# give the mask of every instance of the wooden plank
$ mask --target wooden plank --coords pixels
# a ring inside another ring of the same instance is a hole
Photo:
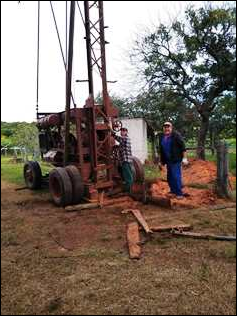
[[[188,224],[173,224],[168,225],[165,225],[153,226],[149,228],[154,232],[169,232],[175,229],[178,229],[182,231],[187,231],[192,229],[193,227],[192,225]]]
[[[141,213],[139,209],[131,209],[131,211],[137,220],[140,225],[142,226],[146,233],[152,233],[152,231],[149,227],[149,226],[144,218]]]
[[[201,239],[221,240],[226,241],[236,241],[236,236],[223,236],[211,234],[210,234],[192,233],[188,232],[172,231],[172,234],[176,236],[186,237],[190,238]]]
[[[129,253],[130,258],[133,259],[139,259],[141,255],[141,247],[139,246],[140,240],[139,231],[139,227],[137,223],[135,222],[133,223],[129,223],[127,227],[127,238]]]
[[[105,206],[108,205],[116,204],[115,205],[118,203],[128,202],[132,202],[133,200],[128,196],[122,196],[122,197],[111,199],[105,200],[104,203]]]
[[[101,209],[103,207],[104,201],[104,191],[102,191],[102,192],[99,196],[99,202]]]
[[[65,211],[70,212],[75,211],[79,211],[85,209],[92,209],[97,208],[99,207],[99,203],[95,202],[97,203],[87,203],[74,205],[68,206],[65,207]]]
[[[85,209],[90,209],[102,207],[101,206],[99,202],[95,202],[97,203],[90,203],[80,204],[68,206],[65,207],[65,211],[69,211],[67,212],[74,211],[79,211]],[[124,197],[123,197],[115,199],[104,200],[103,203],[103,207],[105,207],[111,205],[115,205],[115,206],[120,203],[127,203],[132,202],[132,199],[130,197],[126,196]]]
[[[105,182],[97,182],[96,187],[96,189],[103,189],[108,187],[112,187],[114,183],[112,182],[114,181],[109,181]]]

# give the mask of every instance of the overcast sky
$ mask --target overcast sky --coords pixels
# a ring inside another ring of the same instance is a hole
[[[35,120],[36,112],[35,108],[36,102],[36,70],[37,26],[37,1],[12,1],[1,1],[1,121],[25,121],[30,122]],[[106,46],[107,80],[117,80],[116,84],[109,84],[109,93],[124,96],[135,92],[135,86],[136,76],[129,64],[128,52],[137,35],[143,32],[146,27],[151,28],[162,23],[168,23],[174,17],[183,14],[187,5],[193,3],[190,1],[104,1],[104,15],[105,25],[110,26],[106,31],[106,40],[111,43]],[[39,111],[63,111],[65,106],[65,73],[49,2],[41,0],[40,52],[39,95]],[[74,46],[74,64],[72,90],[77,106],[82,107],[88,95],[87,83],[75,83],[75,79],[87,79],[86,64],[85,35],[78,8],[76,7]],[[55,11],[56,17],[63,46],[65,49],[65,1],[52,1]],[[193,5],[197,7],[203,5],[203,1],[195,1]],[[83,1],[78,2],[83,10]],[[96,93],[101,87],[96,84]]]

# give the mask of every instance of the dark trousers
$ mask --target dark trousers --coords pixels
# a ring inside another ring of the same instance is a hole
[[[167,165],[167,179],[170,189],[171,192],[179,196],[181,196],[183,195],[182,190],[182,181],[181,168],[181,164],[180,162],[176,163],[172,163],[168,162]]]
[[[127,162],[123,162],[122,165],[122,177],[125,182],[125,189],[127,192],[131,192],[131,188],[133,183],[133,175],[132,170],[130,165],[131,164]]]

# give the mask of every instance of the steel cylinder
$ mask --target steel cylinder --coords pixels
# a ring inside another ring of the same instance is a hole
[[[60,125],[60,118],[59,114],[51,114],[49,115],[48,115],[44,117],[39,119],[38,122],[38,126],[42,128],[46,128],[52,126],[56,126]]]

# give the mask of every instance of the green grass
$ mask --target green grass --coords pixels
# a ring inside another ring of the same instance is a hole
[[[224,249],[211,249],[209,250],[210,254],[210,256],[216,259],[220,258],[231,259],[235,259],[236,257],[236,244],[234,243],[235,244],[231,244],[227,245]]]
[[[232,152],[230,152],[228,153],[229,159],[229,171],[234,175],[236,175],[236,153]],[[216,162],[216,155],[207,154],[206,156],[206,160],[212,161]]]
[[[8,182],[20,185],[24,185],[24,180],[23,171],[24,163],[14,163],[11,161],[12,157],[1,157],[1,179],[8,181]],[[40,163],[41,169],[42,169],[42,173],[48,172],[53,167],[48,164],[43,162],[44,163]]]
[[[227,139],[226,141],[229,146],[230,147],[236,149],[236,139],[234,138],[230,138],[232,139]]]
[[[2,158],[1,156],[1,179],[8,181],[12,183],[24,185],[23,168],[24,163],[14,163],[10,162],[11,158]]]
[[[145,176],[146,180],[151,180],[155,179],[154,180],[158,178],[159,176],[160,178],[160,171],[158,167],[153,165],[146,165],[144,166],[145,172]]]
[[[236,153],[229,153],[229,167],[230,171],[232,174],[236,175]]]

